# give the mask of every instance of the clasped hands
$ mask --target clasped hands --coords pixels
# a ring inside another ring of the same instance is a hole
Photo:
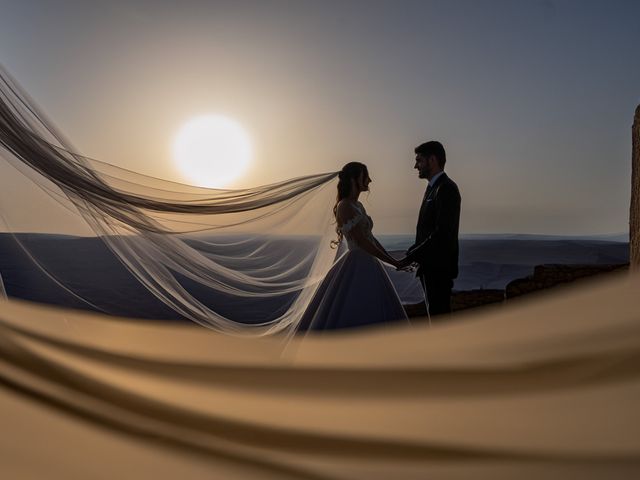
[[[405,257],[397,261],[396,268],[399,271],[405,271],[410,272],[414,271],[417,267],[417,263],[413,261],[408,259],[408,257]]]

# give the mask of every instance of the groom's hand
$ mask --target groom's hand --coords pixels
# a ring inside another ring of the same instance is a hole
[[[408,267],[412,262],[406,257],[400,259],[398,263],[397,270],[402,270]]]

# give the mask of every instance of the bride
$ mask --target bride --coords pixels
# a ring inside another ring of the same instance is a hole
[[[366,165],[358,162],[350,162],[343,167],[338,176],[337,200],[333,210],[337,225],[338,240],[332,243],[337,246],[345,239],[349,250],[337,260],[325,277],[302,317],[298,328],[302,330],[323,330],[345,328],[395,321],[409,322],[399,298],[380,260],[398,268],[399,262],[390,255],[372,234],[373,222],[367,214],[363,205],[358,200],[360,193],[369,190],[370,179]]]

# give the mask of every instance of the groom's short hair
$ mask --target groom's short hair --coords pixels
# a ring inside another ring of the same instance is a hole
[[[426,157],[433,155],[435,156],[441,169],[444,168],[446,161],[446,154],[445,150],[443,146],[440,142],[436,141],[429,141],[424,143],[423,143],[414,149],[416,154],[420,154]]]

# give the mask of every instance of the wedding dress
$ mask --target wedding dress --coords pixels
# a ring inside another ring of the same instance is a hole
[[[334,264],[322,282],[302,318],[299,326],[300,330],[329,330],[400,321],[409,322],[398,295],[381,262],[358,245],[354,233],[355,229],[360,229],[368,239],[373,240],[372,230],[373,222],[360,202],[353,204],[356,215],[339,228],[349,248]]]

